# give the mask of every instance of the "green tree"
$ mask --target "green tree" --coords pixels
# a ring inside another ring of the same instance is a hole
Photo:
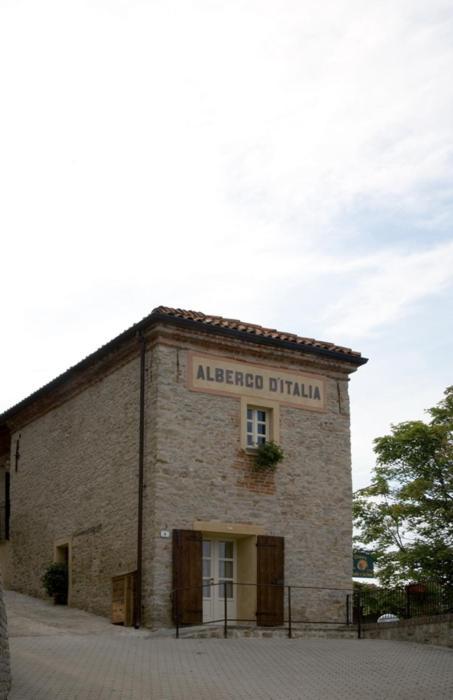
[[[371,485],[354,493],[353,507],[354,523],[358,533],[354,540],[374,553],[380,581],[385,585],[393,585],[407,581],[429,579],[453,587],[453,386],[446,389],[443,400],[435,407],[427,411],[431,418],[430,422],[416,421],[403,422],[392,426],[391,434],[374,439],[374,448],[377,458]]]

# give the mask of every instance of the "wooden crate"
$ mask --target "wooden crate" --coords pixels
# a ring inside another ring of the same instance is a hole
[[[112,624],[122,624],[125,626],[133,626],[135,617],[136,595],[136,572],[134,571],[112,577]]]

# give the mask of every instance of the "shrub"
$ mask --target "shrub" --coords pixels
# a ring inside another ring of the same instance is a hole
[[[67,595],[68,581],[68,574],[67,565],[63,563],[52,563],[47,568],[41,580],[44,587],[48,595],[61,597],[66,599]]]

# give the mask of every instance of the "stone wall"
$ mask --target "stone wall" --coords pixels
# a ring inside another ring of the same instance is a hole
[[[46,597],[40,579],[47,565],[54,560],[55,545],[69,543],[71,567],[69,599],[70,605],[108,616],[111,608],[111,577],[136,568],[137,494],[139,396],[139,361],[138,357],[104,377],[64,403],[24,426],[12,436],[12,446],[19,440],[20,457],[17,470],[11,469],[11,529],[14,589],[38,597]]]
[[[407,641],[444,646],[453,648],[453,613],[435,616],[429,616],[400,621],[396,623],[366,624],[363,629],[363,637],[369,639],[379,639]]]
[[[262,476],[252,473],[252,458],[246,456],[240,446],[240,402],[238,398],[190,391],[186,385],[188,350],[201,350],[194,342],[173,347],[160,345],[156,351],[157,397],[155,424],[156,452],[154,460],[147,463],[148,477],[155,499],[154,524],[148,523],[147,532],[154,542],[145,554],[146,595],[153,611],[146,621],[154,626],[170,624],[169,594],[172,577],[171,541],[159,538],[159,529],[192,528],[194,521],[214,520],[232,523],[249,523],[264,527],[265,534],[285,537],[286,584],[346,588],[351,587],[351,479],[347,374],[331,363],[320,363],[315,370],[327,377],[327,411],[323,413],[284,406],[280,406],[280,442],[285,454],[284,460],[263,486]],[[315,618],[322,610],[323,619],[345,620],[345,592],[298,591],[293,594],[294,614]],[[287,353],[259,348],[259,356],[241,347],[241,353],[230,351],[230,357],[301,371],[313,371],[313,356],[308,360],[295,353]]]
[[[0,700],[6,700],[11,686],[11,679],[10,660],[8,636],[6,612],[3,597],[3,587],[0,580]]]

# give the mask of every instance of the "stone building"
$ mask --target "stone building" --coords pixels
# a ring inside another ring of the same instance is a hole
[[[131,572],[136,623],[154,627],[169,626],[176,614],[181,622],[199,622],[223,618],[226,605],[229,619],[255,620],[262,625],[278,625],[283,619],[286,592],[282,585],[313,587],[293,591],[294,614],[302,619],[322,614],[343,620],[345,598],[333,589],[347,590],[351,585],[351,480],[348,375],[367,361],[359,353],[336,345],[201,313],[158,307],[151,314],[0,416],[0,476],[4,498],[0,553],[8,584],[17,591],[44,597],[40,576],[51,561],[68,561],[70,605],[108,616],[112,608],[112,583]],[[257,470],[256,455],[262,442],[277,442],[285,455],[274,470]],[[329,588],[330,592],[313,594],[317,588]]]

